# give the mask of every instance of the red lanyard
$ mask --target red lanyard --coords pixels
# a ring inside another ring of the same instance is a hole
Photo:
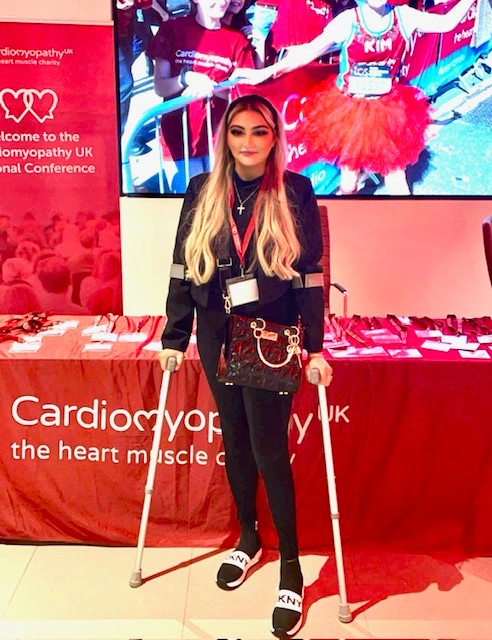
[[[255,214],[253,213],[249,222],[243,239],[241,240],[237,226],[233,218],[232,214],[230,214],[230,225],[234,246],[240,262],[241,270],[243,272],[245,268],[245,255],[255,228]]]

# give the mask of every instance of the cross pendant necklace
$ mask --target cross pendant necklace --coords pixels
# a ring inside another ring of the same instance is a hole
[[[259,185],[243,200],[241,198],[236,184],[234,180],[233,182],[234,188],[237,199],[239,203],[236,207],[238,215],[242,216],[246,207],[245,206],[246,202],[256,194],[260,187]]]

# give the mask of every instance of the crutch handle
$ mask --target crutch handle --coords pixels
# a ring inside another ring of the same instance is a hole
[[[167,360],[166,366],[166,370],[172,372],[174,372],[177,364],[177,360],[175,356],[170,356]]]
[[[321,375],[319,369],[315,368],[309,371],[309,382],[315,385],[319,385],[320,383]]]

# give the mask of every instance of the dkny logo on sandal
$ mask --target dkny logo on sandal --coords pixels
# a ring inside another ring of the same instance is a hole
[[[293,597],[287,594],[283,593],[281,593],[278,598],[279,602],[283,604],[289,605],[293,605],[297,607],[300,607],[302,603],[301,599],[299,596]]]
[[[18,90],[14,90],[9,88],[5,88],[0,93],[0,106],[4,109],[6,119],[12,119],[17,123],[21,122],[27,114],[31,114],[39,123],[43,123],[45,120],[54,119],[53,113],[58,104],[58,95],[51,89],[44,89],[40,91],[36,89],[23,88]]]

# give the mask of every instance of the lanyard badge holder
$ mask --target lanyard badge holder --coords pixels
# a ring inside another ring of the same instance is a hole
[[[259,301],[259,295],[258,284],[255,276],[252,274],[245,273],[245,258],[247,249],[254,233],[255,225],[255,215],[252,216],[243,238],[241,238],[236,224],[231,214],[230,221],[231,235],[236,252],[239,259],[240,269],[240,276],[236,277],[231,277],[232,258],[220,258],[216,261],[219,273],[219,279],[223,295],[226,313],[230,314],[232,307]]]
[[[232,307],[243,305],[249,303],[259,301],[259,295],[258,284],[255,275],[245,273],[245,258],[247,249],[254,233],[255,223],[255,218],[253,214],[245,233],[244,238],[241,238],[236,224],[231,214],[230,219],[231,234],[234,245],[240,264],[240,276],[236,277],[232,277],[232,258],[230,256],[221,255],[217,260],[217,266],[220,284],[226,313],[230,315]]]

